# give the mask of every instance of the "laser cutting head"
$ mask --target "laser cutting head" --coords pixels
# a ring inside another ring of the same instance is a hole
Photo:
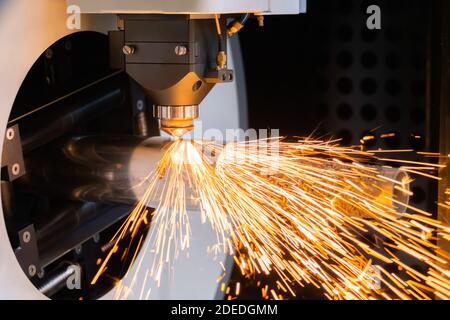
[[[160,123],[160,129],[174,137],[179,138],[194,129],[194,120],[198,118],[199,114],[199,105],[191,105],[189,106],[154,106],[154,116],[159,119]]]
[[[199,115],[199,105],[216,84],[234,81],[233,71],[227,68],[226,61],[223,57],[226,53],[227,45],[223,35],[227,27],[225,17],[213,16],[200,19],[193,18],[189,15],[122,15],[123,29],[122,34],[118,37],[123,43],[112,47],[122,47],[121,54],[125,56],[123,68],[132,79],[139,84],[148,99],[154,106],[154,116],[160,121],[160,129],[178,138],[193,129],[193,122]]]
[[[113,68],[124,69],[131,78],[140,85],[154,107],[154,114],[160,122],[161,130],[178,137],[193,129],[193,120],[199,116],[199,104],[216,84],[233,81],[233,72],[227,68],[227,45],[226,36],[230,37],[241,29],[251,14],[255,14],[260,20],[262,14],[296,14],[305,10],[306,5],[305,0],[272,0],[268,1],[254,0],[194,0],[190,1],[178,0],[170,1],[148,0],[135,1],[87,0],[67,0],[69,4],[76,5],[85,13],[115,13],[119,15],[118,32],[110,32],[111,59]]]
[[[118,31],[110,32],[111,68],[122,69],[135,81],[140,85],[154,107],[154,116],[160,121],[160,129],[178,138],[194,128],[193,122],[199,115],[199,105],[204,98],[217,83],[233,81],[233,72],[227,69],[227,46],[226,35],[231,36],[242,28],[250,14],[255,14],[260,22],[263,14],[297,14],[306,10],[306,0],[215,0],[173,0],[169,1],[151,0],[116,1],[108,0],[67,0],[68,5],[75,6],[83,13],[113,13],[119,16]]]

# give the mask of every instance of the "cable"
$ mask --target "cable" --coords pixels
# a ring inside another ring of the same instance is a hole
[[[218,41],[218,52],[216,58],[217,65],[217,69],[220,70],[225,68],[227,63],[227,56],[225,50],[225,39],[223,35],[221,26],[218,14],[215,14],[215,22],[217,31]]]
[[[227,30],[227,34],[230,39],[234,34],[238,32],[242,29],[249,18],[250,17],[250,13],[246,13],[244,14],[243,14],[238,18],[234,20],[228,25]]]

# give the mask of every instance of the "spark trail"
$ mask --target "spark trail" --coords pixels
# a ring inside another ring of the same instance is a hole
[[[199,208],[204,222],[210,224],[217,234],[217,247],[233,255],[243,275],[249,278],[256,274],[276,275],[279,293],[267,287],[264,295],[274,299],[295,295],[295,287],[311,284],[322,290],[328,299],[415,299],[450,298],[450,272],[447,264],[450,255],[434,244],[438,237],[450,242],[450,227],[432,218],[430,214],[408,204],[405,200],[412,194],[408,186],[415,174],[437,180],[436,174],[441,165],[381,158],[374,152],[366,152],[353,148],[340,147],[336,141],[321,141],[310,139],[287,142],[277,139],[231,143],[225,146],[199,141],[176,141],[168,148],[158,166],[146,179],[148,186],[146,193],[113,239],[117,245],[127,233],[136,233],[140,225],[146,222],[148,201],[160,193],[159,204],[152,217],[161,226],[150,231],[149,250],[157,254],[149,274],[158,282],[178,254],[189,247],[190,227],[186,204],[194,202]],[[426,265],[427,273],[421,273],[404,262],[405,255]],[[95,283],[105,270],[114,251],[114,247],[109,253],[92,282]],[[394,266],[403,272],[400,276],[385,266]],[[380,166],[380,161],[401,167]],[[211,154],[218,157],[211,161]],[[392,171],[402,174],[393,176]]]

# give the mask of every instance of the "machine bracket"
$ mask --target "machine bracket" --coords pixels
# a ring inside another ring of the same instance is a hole
[[[2,161],[1,180],[7,181],[11,182],[21,177],[26,173],[23,155],[21,140],[20,136],[19,125],[17,124],[7,128],[5,136],[2,157]]]
[[[38,248],[37,243],[37,239],[35,229],[33,223],[18,232],[20,242],[20,246],[15,250],[15,254],[18,261],[26,275],[30,278],[32,278],[38,274],[41,270]]]
[[[208,71],[204,79],[206,81],[205,82],[214,84],[232,82],[234,78],[234,75],[233,70],[227,69],[223,69],[219,70],[214,70]]]

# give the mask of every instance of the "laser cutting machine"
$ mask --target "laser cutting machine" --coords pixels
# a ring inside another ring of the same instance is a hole
[[[150,251],[140,265],[152,229],[158,228],[154,221],[138,230],[144,249],[119,247],[103,275],[94,286],[91,281],[107,253],[115,246],[110,240],[129,215],[141,192],[135,188],[156,164],[168,142],[180,138],[224,138],[226,129],[279,129],[282,136],[309,136],[339,138],[340,144],[368,149],[401,150],[403,160],[447,163],[450,152],[450,117],[448,64],[450,48],[450,3],[446,0],[417,0],[408,2],[387,0],[166,0],[0,0],[0,126],[2,150],[0,232],[0,299],[113,299],[117,287],[124,286],[127,299],[224,299],[225,291],[217,279],[233,288],[242,283],[240,298],[259,299],[261,288],[244,278],[231,257],[224,254],[212,257],[209,253],[216,240],[214,231],[201,221],[198,209],[190,212],[192,235],[190,248],[174,261],[173,270],[165,270],[160,285],[148,290],[126,290],[132,283],[144,284],[153,257]],[[436,202],[449,204],[450,168],[439,170],[439,181],[417,177],[410,185],[409,203],[448,224],[450,211]],[[380,29],[367,28],[368,5],[380,6]],[[307,286],[295,292],[298,299],[322,299],[323,293]],[[404,264],[425,275],[426,266],[410,258]],[[399,277],[405,272],[378,261],[379,265]],[[448,252],[448,242],[438,240],[437,245]],[[363,237],[382,243],[373,233]],[[397,170],[392,170],[391,180],[397,179]],[[127,250],[138,253],[134,260]],[[149,205],[158,206],[157,198]]]
[[[244,72],[240,46],[236,35],[250,19],[262,26],[265,15],[289,14],[295,15],[306,11],[306,0],[190,0],[168,1],[142,0],[67,0],[0,0],[0,37],[2,44],[0,55],[0,126],[3,139],[1,194],[2,204],[0,223],[0,298],[38,299],[45,298],[83,299],[112,298],[112,290],[119,281],[129,282],[136,267],[131,259],[114,262],[101,282],[94,286],[88,283],[98,267],[99,259],[110,247],[109,240],[130,211],[137,196],[123,192],[130,183],[131,169],[137,179],[146,172],[148,164],[162,144],[157,140],[145,141],[163,131],[174,137],[180,137],[194,128],[194,121],[201,118],[203,128],[244,128],[248,127]],[[206,248],[214,242],[213,231],[194,219],[193,226],[195,236],[190,251],[190,259],[181,256],[175,264],[176,275],[154,291],[149,298],[173,298],[210,299],[223,297],[215,282],[222,272],[219,262],[206,257]],[[69,279],[73,279],[75,289],[66,287]],[[222,264],[230,264],[222,255]]]

